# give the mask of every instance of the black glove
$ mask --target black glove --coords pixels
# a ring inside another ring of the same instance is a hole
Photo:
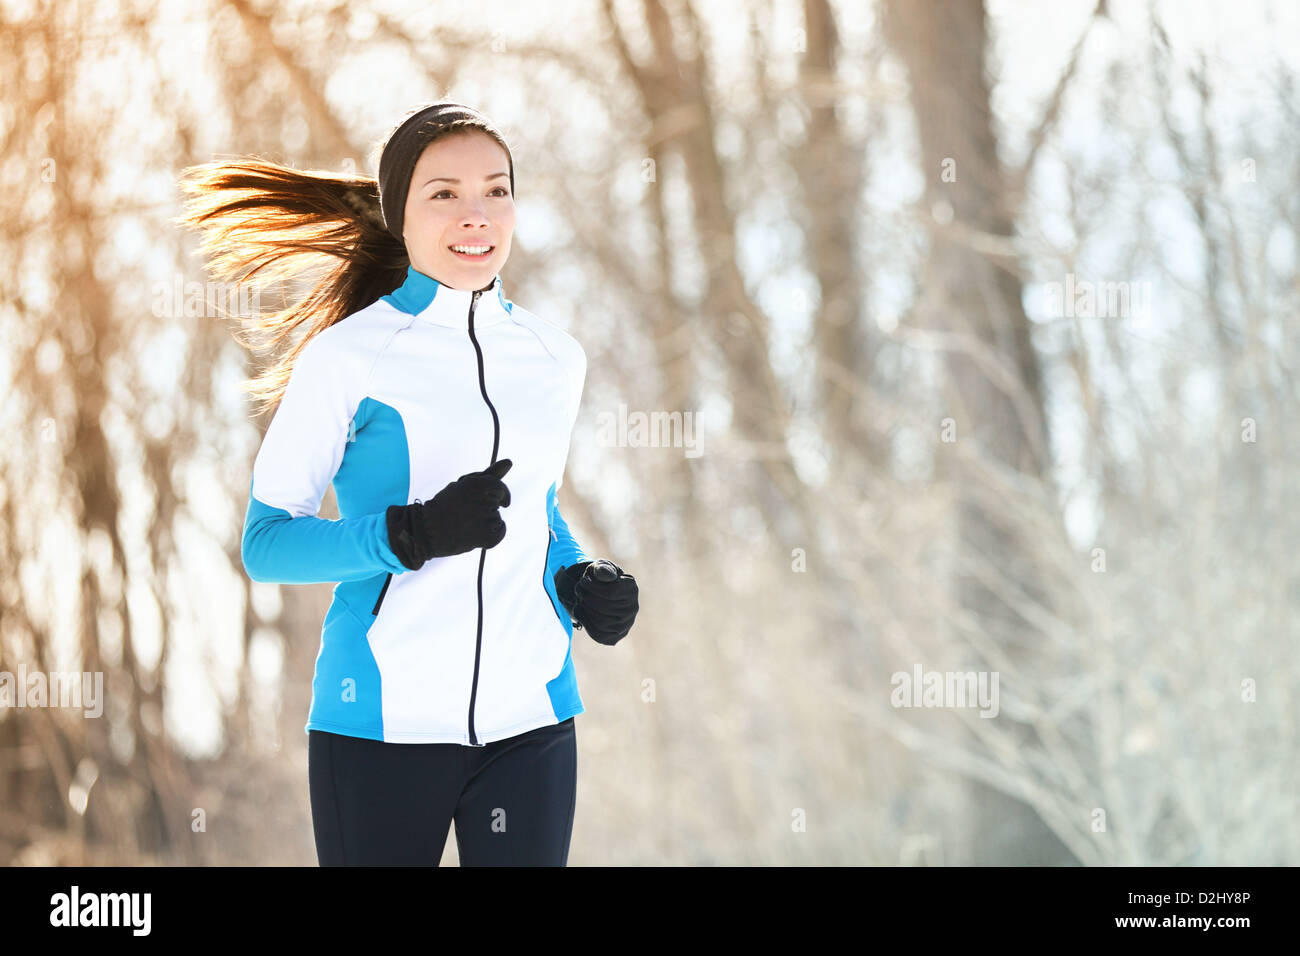
[[[429,501],[388,507],[386,516],[389,544],[403,565],[416,571],[430,558],[460,554],[479,548],[492,548],[504,538],[506,527],[497,510],[510,504],[510,491],[501,480],[513,464],[510,459],[500,459],[486,470],[467,474],[448,484]]]
[[[554,576],[557,595],[578,627],[585,628],[595,641],[612,646],[628,634],[639,610],[638,587],[635,578],[610,561],[601,560],[580,562],[568,567],[562,566]]]

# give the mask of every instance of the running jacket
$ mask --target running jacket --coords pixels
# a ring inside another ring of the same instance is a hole
[[[401,287],[315,335],[304,345],[254,462],[240,554],[252,580],[290,584],[337,582],[323,626],[306,729],[393,742],[485,744],[584,713],[571,655],[574,622],[556,596],[553,576],[560,566],[587,560],[556,505],[586,374],[586,351],[568,332],[505,299],[499,275],[485,291],[454,290],[411,266]],[[514,462],[504,478],[512,501],[500,511],[508,532],[497,546],[429,560],[415,572],[402,565],[387,541],[386,508],[429,499],[465,473],[484,470],[501,457]],[[332,481],[341,518],[333,521],[316,516],[324,493]]]

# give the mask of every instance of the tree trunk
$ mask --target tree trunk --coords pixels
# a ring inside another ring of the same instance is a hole
[[[946,354],[947,392],[958,443],[974,443],[979,456],[1038,481],[1048,477],[1038,359],[1032,346],[1019,278],[956,238],[967,229],[1004,237],[1012,234],[1005,174],[998,156],[985,68],[986,14],[981,0],[886,0],[884,12],[885,34],[907,69],[925,179],[925,206],[933,211],[929,256],[920,288],[927,307],[915,317],[924,324],[928,317],[969,346]],[[971,862],[978,864],[1037,865],[1071,863],[1073,855],[1030,806],[1013,796],[972,780]],[[973,490],[979,478],[962,470],[961,460],[941,446],[938,471],[959,487],[960,546],[972,560],[995,566],[1040,601],[1044,599],[1026,543],[1017,537],[1003,509],[989,506],[990,496]],[[997,596],[969,576],[957,580],[957,600],[1019,665],[1031,654],[1021,618]],[[1002,374],[990,374],[988,359],[994,359]],[[1026,725],[1018,735],[1028,741],[1031,731]],[[942,228],[950,219],[957,229]]]

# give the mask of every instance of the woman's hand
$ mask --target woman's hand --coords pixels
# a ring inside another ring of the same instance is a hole
[[[599,643],[612,646],[628,634],[639,610],[639,594],[636,579],[608,560],[600,559],[560,568],[555,577],[557,595],[568,610],[576,625],[585,629]]]
[[[499,513],[500,508],[509,506],[511,499],[509,490],[502,479],[512,466],[511,459],[500,459],[484,471],[469,473],[448,484],[429,501],[390,506],[385,513],[390,547],[401,562],[411,570],[418,570],[428,559],[461,554],[475,549],[495,547],[505,537],[506,527]]]

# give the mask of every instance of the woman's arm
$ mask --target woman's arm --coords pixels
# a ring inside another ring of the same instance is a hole
[[[408,570],[389,547],[385,508],[373,514],[332,520],[316,517],[322,497],[337,472],[345,450],[355,409],[350,392],[349,356],[339,356],[328,340],[328,329],[310,339],[295,361],[289,383],[264,437],[254,464],[240,553],[248,576],[254,581],[293,584],[362,580],[385,572],[402,573]]]
[[[241,552],[246,572],[253,581],[293,584],[363,580],[384,572],[403,573],[410,570],[399,561],[389,545],[384,512],[352,518],[326,519],[314,516],[292,517],[287,511],[269,506],[250,493]]]
[[[577,563],[589,561],[589,557],[574,538],[558,506],[558,493],[564,482],[564,472],[567,466],[568,450],[567,445],[550,504],[548,518],[553,538],[551,549],[552,560],[549,574],[554,574],[560,566],[571,566]],[[568,420],[570,437],[577,420],[587,370],[587,359],[585,351],[577,340],[569,338],[573,345],[570,376]]]
[[[550,524],[553,537],[551,548],[552,575],[560,566],[569,566],[591,560],[573,536],[561,513],[557,502],[551,511]]]

